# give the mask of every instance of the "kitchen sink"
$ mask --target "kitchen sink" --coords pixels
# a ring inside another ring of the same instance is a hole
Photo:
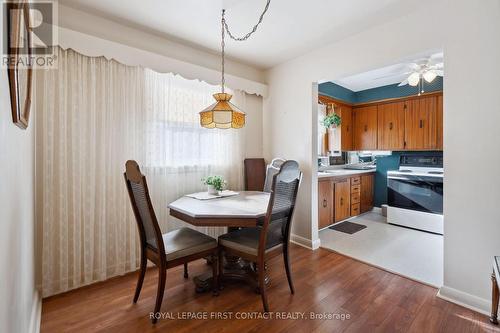
[[[339,170],[335,169],[333,170],[326,170],[320,171],[321,173],[336,174],[343,173],[344,171],[343,169]]]
[[[374,165],[354,165],[352,166],[348,166],[344,167],[344,169],[351,170],[375,170],[376,168],[376,166]]]

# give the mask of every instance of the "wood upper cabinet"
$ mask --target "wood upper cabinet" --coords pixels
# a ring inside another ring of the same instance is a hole
[[[405,102],[396,102],[394,103],[390,103],[378,105],[378,141],[377,146],[379,150],[404,150],[405,120]]]
[[[377,150],[377,106],[366,106],[366,107],[353,108],[353,123],[354,131],[353,135],[354,145],[354,150]]]
[[[345,179],[334,184],[334,200],[335,204],[334,209],[335,222],[343,220],[350,217],[351,206],[350,201],[351,192],[350,185],[350,179]]]
[[[374,177],[373,173],[368,175],[362,175],[361,178],[360,201],[360,213],[364,213],[371,210],[374,205]]]
[[[426,95],[401,98],[394,101],[378,101],[365,104],[352,106],[325,96],[318,96],[322,103],[330,105],[329,112],[336,112],[343,119],[339,128],[328,130],[328,142],[325,146],[330,151],[375,150],[443,150],[443,96],[441,92],[437,92]]]
[[[341,117],[341,125],[336,128],[332,128],[328,130],[328,151],[348,151],[353,150],[353,139],[352,134],[353,130],[352,125],[352,107],[346,104],[336,103],[329,103],[330,107],[328,109],[329,114],[334,112]]]
[[[318,184],[318,228],[321,229],[326,227],[334,222],[334,204],[333,197],[334,193],[333,186],[333,182],[329,180],[325,181],[319,181]]]
[[[436,117],[437,137],[437,147],[435,147],[439,150],[443,150],[443,99],[443,95],[439,95],[438,97],[437,95],[437,113]]]
[[[340,105],[338,111],[341,118],[341,124],[339,128],[340,132],[341,150],[346,151],[353,150],[353,135],[352,112],[352,107],[347,105]]]
[[[405,119],[405,146],[406,150],[424,150],[437,149],[437,96],[431,96],[414,99],[411,99],[406,102]]]

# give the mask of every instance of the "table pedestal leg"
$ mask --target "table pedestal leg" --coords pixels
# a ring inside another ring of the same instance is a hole
[[[257,279],[257,273],[252,264],[242,258],[228,255],[223,259],[225,260],[224,267],[224,282],[230,280],[242,281],[252,286],[258,294],[260,292]],[[193,278],[196,288],[196,292],[200,293],[212,290],[212,272],[207,272]],[[266,275],[265,283],[269,284],[269,277]],[[213,264],[208,261],[207,259],[207,264]]]

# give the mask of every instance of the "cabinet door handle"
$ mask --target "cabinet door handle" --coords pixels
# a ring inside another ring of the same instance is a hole
[[[340,205],[343,205],[343,198],[340,198]]]
[[[349,126],[347,124],[346,128],[346,132],[350,131],[349,130]]]
[[[323,207],[326,208],[327,206],[327,201],[325,198],[323,201]]]
[[[423,128],[423,122],[422,118],[419,122],[419,127],[422,128]]]
[[[392,130],[393,128],[393,124],[391,121],[389,124],[389,129]]]
[[[366,132],[368,128],[366,124],[364,127],[364,131]]]

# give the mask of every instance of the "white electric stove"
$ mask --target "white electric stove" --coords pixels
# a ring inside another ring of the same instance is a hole
[[[442,153],[429,153],[429,155],[413,154],[409,154],[401,155],[399,170],[388,171],[387,176],[388,198],[387,222],[393,224],[420,230],[439,234],[443,234],[443,178],[444,174]]]

